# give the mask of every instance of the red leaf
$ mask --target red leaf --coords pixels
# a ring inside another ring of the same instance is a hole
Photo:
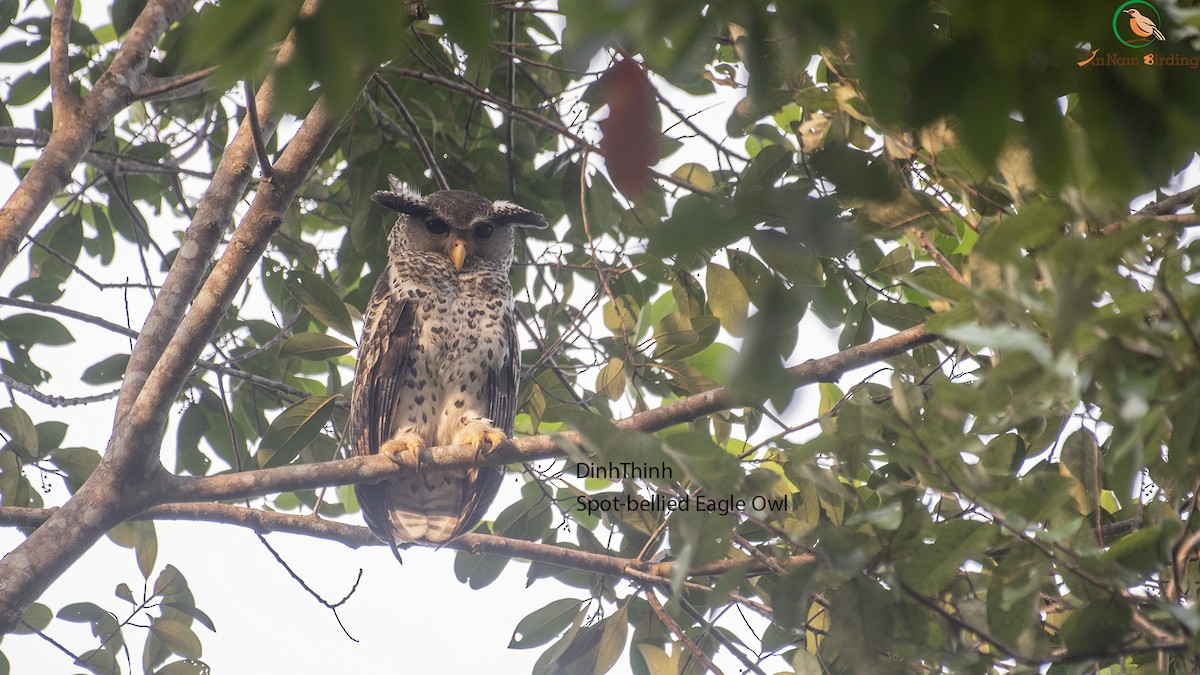
[[[660,131],[654,126],[656,99],[652,88],[643,68],[635,61],[627,59],[616,62],[603,77],[604,102],[609,106],[609,116],[598,123],[603,134],[599,147],[605,158],[609,175],[616,187],[627,197],[635,201],[641,196],[651,178],[650,167],[658,161],[657,137]]]

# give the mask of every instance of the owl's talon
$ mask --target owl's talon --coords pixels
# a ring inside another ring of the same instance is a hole
[[[476,452],[476,461],[488,454],[496,447],[508,440],[507,436],[504,432],[489,425],[479,424],[467,428],[459,437],[460,444],[473,447]]]
[[[421,437],[414,433],[407,432],[396,435],[398,436],[380,445],[379,453],[385,456],[398,465],[406,465],[407,463],[402,456],[406,451],[412,453],[419,470],[420,464],[420,452],[426,448],[425,443]]]

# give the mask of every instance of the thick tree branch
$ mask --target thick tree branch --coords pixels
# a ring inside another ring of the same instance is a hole
[[[115,419],[120,421],[130,409],[175,332],[207,271],[221,236],[232,220],[234,209],[245,192],[252,176],[256,158],[254,129],[249,119],[244,119],[234,139],[223,153],[216,174],[198,205],[179,252],[146,320],[127,367]],[[277,118],[274,106],[274,76],[272,73],[259,89],[255,103],[259,116],[259,129],[263,137],[268,139],[274,134]],[[284,42],[276,57],[276,65],[293,59],[295,48],[294,30]],[[301,17],[316,11],[320,0],[307,0],[301,11]]]
[[[178,501],[225,500],[361,482],[374,482],[387,477],[410,474],[418,469],[416,461],[407,453],[400,458],[402,465],[380,455],[358,457],[315,464],[308,464],[199,477],[163,476],[163,493]],[[576,432],[552,436],[544,435],[520,438],[502,443],[480,459],[472,446],[445,446],[428,449],[420,456],[420,471],[431,471],[525,462],[562,456],[564,441],[575,446],[583,446],[584,439]],[[937,338],[918,326],[887,337],[790,368],[786,372],[795,388],[811,383],[834,381],[845,372],[907,351]],[[615,422],[615,426],[622,430],[654,432],[713,413],[748,404],[737,400],[726,387],[687,397]]]
[[[66,37],[73,3],[62,0],[56,6],[52,26],[52,40],[60,42],[53,48],[51,70],[54,100],[54,129],[45,149],[0,210],[0,273],[5,269],[15,256],[21,241],[53,198],[70,181],[73,170],[90,149],[99,131],[107,127],[117,113],[131,102],[143,76],[149,54],[161,35],[192,6],[188,0],[150,0],[131,28],[107,71],[98,79],[94,88],[81,103],[72,104],[67,69]]]
[[[82,100],[70,87],[69,46],[69,32],[73,17],[74,0],[56,0],[51,20],[50,47],[50,66],[49,73],[52,98],[52,108],[55,120],[61,119],[66,120],[72,119],[77,113]]]
[[[303,180],[316,164],[339,125],[340,116],[333,115],[323,100],[317,103],[278,161],[274,178],[261,184],[249,211],[192,304],[192,308],[172,337],[133,403],[119,419],[100,466],[65,505],[0,562],[0,634],[12,631],[25,607],[36,598],[108,529],[150,506],[166,500],[154,490],[162,487],[164,471],[156,456],[165,430],[167,413],[228,306],[280,223]],[[196,259],[196,251],[187,251],[187,241],[177,258]]]
[[[340,543],[352,548],[385,545],[365,527],[329,520],[311,515],[299,515],[260,510],[234,505],[210,503],[170,503],[148,508],[132,520],[175,520],[216,523],[247,528],[259,534],[286,532]],[[652,563],[559,546],[472,532],[442,547],[479,554],[487,553],[642,580],[648,575],[665,578],[670,577],[674,562]],[[796,555],[785,558],[770,558],[768,563],[746,558],[729,558],[694,567],[687,572],[689,577],[719,576],[735,569],[744,568],[747,574],[770,573],[813,561],[812,555]],[[46,522],[58,508],[2,507],[0,511],[0,526],[37,527]]]

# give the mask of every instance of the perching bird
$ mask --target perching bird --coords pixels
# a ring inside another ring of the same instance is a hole
[[[453,444],[470,445],[483,454],[512,434],[520,366],[512,291],[508,276],[514,253],[514,227],[546,227],[543,216],[506,201],[493,201],[467,191],[439,191],[423,197],[406,189],[391,177],[393,192],[375,192],[373,201],[400,214],[389,236],[388,262],[375,285],[366,311],[352,395],[348,434],[354,455],[384,454],[397,461],[404,452],[419,453],[424,448]],[[413,475],[355,486],[365,520],[374,533],[396,551],[397,543],[420,542],[442,544],[474,528],[494,498],[502,479],[502,467],[484,466],[452,471],[419,471]]]
[[[1142,37],[1148,37],[1152,36],[1159,40],[1166,40],[1157,27],[1155,22],[1150,18],[1140,13],[1137,9],[1130,8],[1123,11],[1130,15],[1130,26],[1133,32]]]

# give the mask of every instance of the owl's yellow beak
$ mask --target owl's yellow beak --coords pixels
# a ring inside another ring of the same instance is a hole
[[[449,256],[455,266],[456,272],[460,272],[465,262],[467,254],[467,248],[466,243],[462,238],[452,235],[451,246]]]

